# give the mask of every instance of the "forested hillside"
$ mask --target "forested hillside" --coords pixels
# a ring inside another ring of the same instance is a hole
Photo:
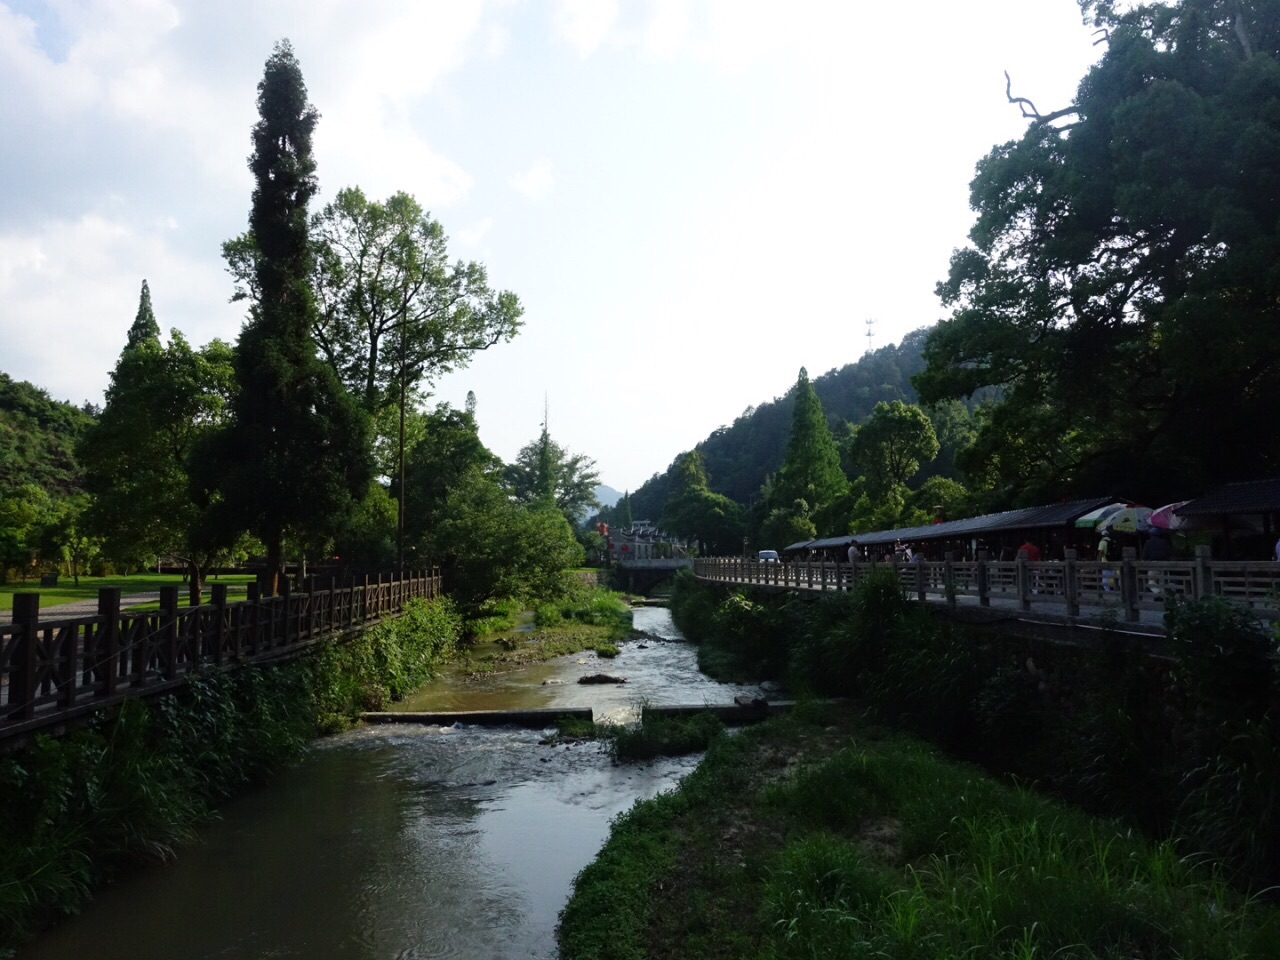
[[[702,455],[710,489],[746,506],[756,498],[766,478],[781,465],[790,433],[794,401],[793,390],[746,410],[731,425],[720,427],[694,448]],[[921,328],[907,335],[899,344],[886,346],[865,354],[861,359],[816,377],[812,384],[825,412],[833,434],[840,435],[846,423],[859,424],[868,418],[877,403],[899,400],[914,405],[918,398],[909,378],[924,370],[923,345],[930,328]],[[631,516],[656,520],[666,504],[669,482],[665,471],[656,474],[630,495]]]
[[[79,439],[93,420],[90,414],[71,404],[52,400],[44,390],[0,372],[0,581],[7,567],[21,568],[39,545],[38,540],[56,522],[64,504],[80,491],[82,479],[74,450]]]

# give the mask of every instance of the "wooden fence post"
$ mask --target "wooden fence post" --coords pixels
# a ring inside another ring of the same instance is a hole
[[[980,554],[976,570],[976,577],[978,592],[980,606],[989,607],[990,603],[988,568],[989,561],[986,556]]]
[[[1211,566],[1211,547],[1207,545],[1199,545],[1194,548],[1194,568],[1193,581],[1194,599],[1198,600],[1211,595],[1213,591]]]
[[[39,593],[14,593],[12,620],[20,635],[15,638],[9,686],[9,710],[6,717],[10,720],[26,720],[34,717],[34,704],[39,623]]]
[[[1078,616],[1080,611],[1080,602],[1078,586],[1077,549],[1067,547],[1064,551],[1064,569],[1063,586],[1068,616]]]
[[[213,610],[214,623],[213,630],[213,659],[215,664],[219,666],[225,664],[226,654],[226,638],[227,586],[224,582],[213,585],[211,592],[211,603]]]
[[[120,624],[121,588],[100,588],[98,594],[98,615],[105,620],[98,642],[95,659],[95,673],[102,684],[98,691],[98,697],[109,697],[115,694],[120,668]]]
[[[160,611],[161,635],[166,657],[165,678],[169,680],[176,679],[178,675],[177,652],[177,624],[178,586],[161,586],[160,591]]]
[[[281,645],[288,646],[297,643],[300,618],[293,615],[292,585],[290,579],[286,577],[282,581],[279,602],[283,607],[283,635],[280,641]]]
[[[261,648],[262,595],[261,582],[256,582],[248,584],[247,591],[247,602],[249,606],[247,645],[247,653],[251,656],[259,652]],[[241,638],[245,634],[243,629],[237,632],[236,647],[236,656],[240,657],[245,651]]]
[[[1137,551],[1135,547],[1124,547],[1122,551],[1121,574],[1121,595],[1125,610],[1125,621],[1136,622],[1140,619],[1140,612],[1137,605],[1138,601],[1138,589],[1136,565]]]

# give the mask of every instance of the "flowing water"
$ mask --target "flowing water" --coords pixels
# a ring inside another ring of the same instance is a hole
[[[306,958],[310,960],[416,960],[420,958],[554,958],[554,926],[574,877],[595,855],[607,835],[609,820],[638,800],[671,787],[696,764],[696,758],[664,759],[650,764],[614,766],[596,743],[549,746],[538,731],[391,724],[366,727],[317,742],[306,758],[263,788],[233,802],[173,864],[147,869],[98,894],[82,915],[47,933],[17,956],[23,960],[258,960],[262,958]],[[426,691],[424,709],[506,706],[619,706],[637,697],[655,703],[728,703],[740,689],[716,684],[697,673],[693,649],[680,641],[666,609],[637,609],[635,627],[672,642],[629,642],[613,662],[580,655],[494,679],[469,692]],[[573,681],[584,672],[607,672],[628,678],[622,686],[582,686]]]

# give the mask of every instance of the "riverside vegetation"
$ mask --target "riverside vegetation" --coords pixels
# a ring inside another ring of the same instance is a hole
[[[217,804],[238,791],[269,779],[273,772],[300,757],[315,736],[348,728],[367,710],[377,710],[413,691],[451,662],[463,659],[477,637],[476,624],[465,620],[449,598],[410,602],[403,616],[377,624],[345,642],[324,643],[302,658],[282,665],[215,671],[196,677],[183,690],[147,701],[131,700],[65,737],[38,736],[31,746],[0,757],[0,808],[6,812],[6,829],[0,832],[0,958],[8,957],[28,935],[61,916],[75,913],[96,886],[111,882],[138,865],[172,857],[216,811]],[[571,587],[560,603],[539,607],[539,620],[560,637],[557,644],[526,643],[539,659],[616,642],[627,630],[629,611],[622,597],[602,590]],[[515,621],[513,605],[480,622],[485,629]]]
[[[699,647],[703,667],[733,678],[773,676],[809,693],[849,698],[837,705],[806,702],[791,715],[712,742],[701,765],[677,790],[642,803],[617,821],[602,854],[578,876],[558,930],[563,960],[682,957],[1152,957],[1263,958],[1280,955],[1280,918],[1273,885],[1279,873],[1275,638],[1246,613],[1212,601],[1181,608],[1170,618],[1171,660],[1153,661],[1116,634],[1045,671],[1003,640],[957,626],[906,599],[892,576],[877,576],[848,595],[808,601],[789,594],[757,598],[683,579],[672,598],[678,625]]]

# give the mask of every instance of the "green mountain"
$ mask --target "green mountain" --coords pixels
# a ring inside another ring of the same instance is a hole
[[[746,505],[756,498],[765,478],[782,464],[791,426],[793,399],[789,394],[747,409],[731,425],[720,427],[694,448],[702,454],[711,490]],[[843,435],[845,423],[859,424],[866,419],[878,402],[898,400],[914,404],[919,398],[909,379],[925,367],[921,351],[930,328],[921,328],[905,336],[900,343],[868,352],[857,361],[816,377],[812,382],[835,436]],[[667,473],[655,474],[631,495],[632,516],[659,516],[667,499]]]

